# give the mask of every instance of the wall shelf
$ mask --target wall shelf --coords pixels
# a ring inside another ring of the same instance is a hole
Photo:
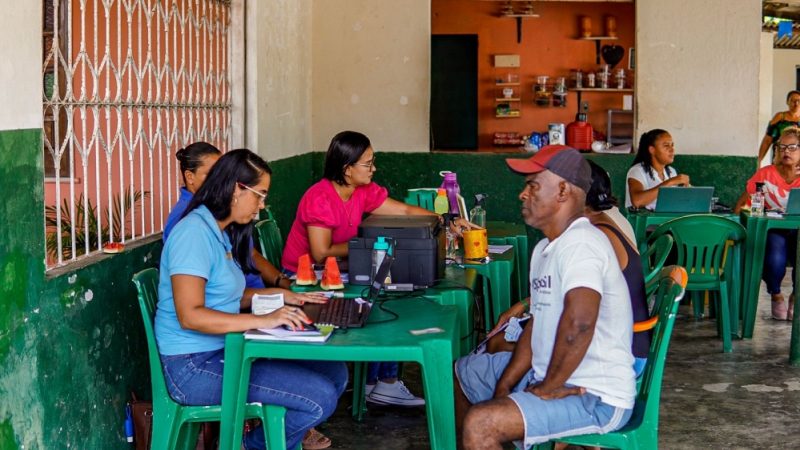
[[[500,87],[507,87],[520,86],[520,83],[518,82],[502,82],[498,83],[495,83],[495,86]]]
[[[586,37],[581,37],[575,38],[578,40],[593,41],[595,42],[596,58],[596,64],[600,64],[601,60],[601,41],[606,40],[618,40],[618,36],[590,36]]]
[[[498,98],[495,98],[495,101],[503,103],[504,102],[521,102],[521,98],[517,97],[508,98],[502,97]]]
[[[569,91],[582,92],[609,92],[630,93],[635,90],[631,88],[615,89],[617,88],[570,88]]]

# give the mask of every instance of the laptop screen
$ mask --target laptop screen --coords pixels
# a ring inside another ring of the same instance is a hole
[[[709,213],[714,189],[713,187],[703,186],[695,186],[691,187],[665,187],[659,188],[655,212],[677,213]]]
[[[800,189],[795,188],[790,190],[789,192],[786,206],[785,215],[796,216],[800,215]]]

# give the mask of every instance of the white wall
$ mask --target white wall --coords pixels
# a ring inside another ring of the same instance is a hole
[[[4,6],[0,19],[0,51],[3,61],[0,66],[0,130],[39,128],[43,127],[42,110],[42,52],[41,47],[42,7],[41,0],[27,0],[20,2],[4,2]]]
[[[311,151],[311,71],[311,16],[312,4],[311,0],[246,1],[247,52],[246,75],[247,84],[245,91],[247,120],[246,145],[268,160],[274,160]]]
[[[800,50],[788,49],[774,49],[772,61],[772,103],[771,108],[772,112],[771,116],[778,112],[787,110],[786,96],[789,91],[796,89],[796,66],[800,65]]]
[[[687,154],[718,154],[755,156],[762,133],[759,121],[759,81],[761,2],[749,0],[638,0],[636,6],[637,35],[636,56],[637,133],[641,133],[653,128],[662,128],[670,131],[676,143],[677,152]]]
[[[345,129],[360,131],[368,135],[377,151],[427,151],[429,146],[430,48],[430,0],[314,0],[312,26],[313,78],[313,150],[325,150],[334,134]]]

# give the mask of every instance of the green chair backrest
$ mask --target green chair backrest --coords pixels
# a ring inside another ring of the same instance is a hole
[[[133,275],[133,280],[138,292],[138,300],[142,316],[147,341],[148,353],[152,382],[153,398],[155,403],[155,399],[170,399],[162,370],[160,358],[153,328],[155,315],[158,299],[158,293],[159,273],[157,268],[147,268]]]
[[[273,219],[266,219],[256,223],[255,227],[257,231],[260,251],[262,256],[280,270],[281,268],[281,260],[283,248],[283,242],[277,222]]]
[[[654,293],[659,281],[659,274],[674,244],[674,240],[670,234],[664,234],[648,243],[647,250],[640,255],[643,269],[646,289],[646,294],[648,297]]]
[[[632,416],[627,427],[642,426],[657,428],[660,403],[660,398],[664,367],[671,336],[680,301],[685,293],[685,286],[688,278],[685,269],[679,266],[672,266],[663,269],[656,291],[657,300],[653,314],[658,316],[658,320],[653,330],[651,345],[646,366],[642,378]]]
[[[743,243],[746,235],[744,228],[739,224],[729,219],[709,214],[696,214],[673,219],[662,224],[653,232],[651,239],[656,239],[664,234],[670,234],[674,238],[678,256],[677,264],[682,266],[686,269],[689,276],[689,289],[713,288],[720,280],[720,272],[729,240],[735,243]]]
[[[403,200],[406,204],[420,207],[434,212],[434,201],[437,195],[437,188],[418,188],[416,189],[408,189],[406,198]]]

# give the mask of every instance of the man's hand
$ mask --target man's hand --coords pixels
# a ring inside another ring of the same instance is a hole
[[[582,387],[569,387],[563,386],[553,389],[548,389],[543,387],[543,383],[538,383],[529,386],[524,390],[533,394],[544,400],[551,400],[560,399],[572,395],[582,395],[587,391]]]
[[[511,317],[515,317],[520,318],[525,312],[526,306],[522,302],[518,302],[500,315],[497,323],[490,332],[495,332],[498,328],[510,320]]]

